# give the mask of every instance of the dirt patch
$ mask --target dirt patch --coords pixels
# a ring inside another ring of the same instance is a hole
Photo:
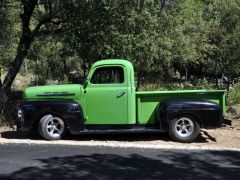
[[[72,135],[67,135],[64,140],[56,141],[46,141],[41,139],[37,133],[28,133],[16,132],[12,131],[9,127],[4,127],[0,128],[1,137],[0,139],[0,143],[16,143],[39,144],[59,144],[87,146],[100,146],[123,147],[127,147],[150,148],[165,148],[188,149],[195,149],[218,150],[240,150],[240,120],[233,120],[232,126],[228,126],[220,128],[214,129],[202,129],[201,133],[197,139],[192,143],[185,144],[183,143],[173,142],[170,138],[166,133],[153,133],[123,134],[98,134],[80,135],[76,136]]]
[[[3,132],[8,131],[12,131],[12,128],[11,128],[7,126],[0,126],[0,134]]]

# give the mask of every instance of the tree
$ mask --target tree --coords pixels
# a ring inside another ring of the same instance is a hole
[[[96,1],[86,1],[73,4],[69,2],[64,6],[68,8],[66,15],[68,20],[65,29],[69,29],[65,36],[64,47],[74,54],[78,54],[79,58],[83,61],[83,67],[86,67],[86,63],[92,63],[99,59],[118,58],[128,59],[134,63],[136,68],[136,72],[138,79],[138,88],[140,85],[141,79],[144,73],[151,71],[158,72],[162,65],[165,64],[165,59],[168,54],[169,49],[166,48],[170,43],[165,35],[168,29],[160,23],[164,23],[166,16],[163,16],[162,12],[165,7],[165,1],[153,1],[149,0],[143,1],[130,1],[126,0],[112,1],[98,0]]]
[[[211,60],[215,66],[218,75],[218,68],[220,74],[227,77],[227,88],[228,90],[234,78],[239,75],[240,63],[240,5],[240,1],[238,0],[229,1],[219,0],[208,0],[206,8],[206,20],[209,22],[211,30],[208,34],[210,44],[212,48],[211,56],[209,56]]]
[[[35,38],[43,32],[39,32],[43,26],[50,23],[54,24],[58,24],[60,23],[53,20],[57,19],[57,18],[56,14],[53,14],[53,10],[52,8],[54,4],[51,0],[50,0],[45,4],[40,1],[36,0],[21,0],[20,4],[22,8],[22,11],[20,15],[22,28],[19,42],[17,47],[16,54],[15,58],[9,64],[6,76],[5,76],[3,81],[4,82],[0,81],[0,107],[2,107],[7,101],[7,95],[9,92],[14,79],[19,71],[24,59],[28,54],[31,45]],[[36,6],[44,6],[44,10],[43,10],[40,15],[39,12],[35,12],[39,15],[38,21],[35,26],[32,22],[32,17],[34,16],[34,11],[36,8]]]

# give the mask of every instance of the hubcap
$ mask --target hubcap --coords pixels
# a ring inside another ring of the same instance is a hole
[[[187,137],[193,134],[194,130],[194,124],[192,120],[186,117],[185,117],[178,119],[178,120],[175,125],[175,130],[177,134],[181,137]]]
[[[58,136],[62,134],[64,130],[64,124],[63,120],[57,117],[52,117],[52,118],[48,120],[46,128],[49,135],[54,136]]]

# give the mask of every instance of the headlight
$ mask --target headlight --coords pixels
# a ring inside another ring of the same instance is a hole
[[[20,109],[17,110],[18,118],[22,118],[22,110]]]

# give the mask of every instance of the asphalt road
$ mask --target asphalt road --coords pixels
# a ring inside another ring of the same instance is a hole
[[[41,180],[50,179],[106,179],[112,180],[119,179],[179,179],[239,179],[240,175],[240,152],[230,151],[210,151],[170,150],[123,148],[99,147],[89,147],[58,145],[39,145],[17,144],[2,144],[0,147],[0,179],[10,179],[14,180],[25,179],[37,179]]]

